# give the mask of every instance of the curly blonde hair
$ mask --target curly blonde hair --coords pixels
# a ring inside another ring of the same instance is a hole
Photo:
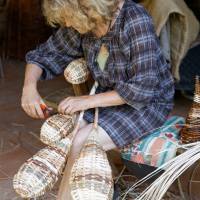
[[[43,12],[46,18],[48,23],[52,26],[60,25],[61,26],[66,26],[66,22],[70,22],[71,25],[72,23],[72,27],[79,31],[81,33],[85,33],[90,31],[94,29],[100,23],[108,23],[112,18],[119,2],[119,0],[43,0]]]

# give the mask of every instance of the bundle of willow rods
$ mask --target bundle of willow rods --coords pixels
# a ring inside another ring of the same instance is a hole
[[[194,143],[183,145],[180,147],[187,149],[186,151],[168,162],[163,165],[156,170],[145,177],[136,183],[129,189],[128,189],[126,193],[121,196],[123,196],[122,200],[125,200],[129,192],[136,190],[136,188],[157,174],[163,169],[166,169],[164,173],[158,178],[148,187],[134,200],[161,200],[165,194],[166,192],[175,180],[184,172],[197,161],[200,159],[200,142],[195,142],[197,143]]]
[[[195,87],[195,91],[193,103],[186,120],[186,124],[184,128],[182,129],[181,134],[181,139],[183,143],[190,143],[198,141],[200,141],[200,88],[199,77],[196,77]]]

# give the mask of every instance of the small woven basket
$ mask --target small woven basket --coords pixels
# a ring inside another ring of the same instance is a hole
[[[181,137],[182,143],[191,143],[195,142],[200,141],[200,88],[199,77],[196,77],[195,87],[195,91],[193,103],[188,115],[186,119],[186,124],[181,131]]]
[[[23,164],[20,168],[18,172],[13,179],[13,186],[16,192],[23,198],[35,198],[43,195],[49,190],[51,190],[57,181],[59,176],[62,172],[66,162],[67,155],[70,149],[71,145],[71,138],[65,138],[58,143],[56,147],[47,147],[41,150]]]
[[[74,200],[111,200],[113,197],[113,186],[112,171],[106,153],[101,146],[98,141],[98,130],[95,125],[89,136],[87,141],[83,147],[79,156],[72,168],[70,180],[71,189],[71,193]]]
[[[74,84],[79,84],[83,83],[87,81],[90,73],[87,66],[86,61],[82,58],[75,60],[70,63],[65,70],[64,73],[65,78],[69,83]]]
[[[74,117],[70,115],[56,114],[58,115],[54,115],[46,120],[44,124],[42,125],[40,133],[40,140],[45,144],[52,146],[56,145],[62,138],[64,138],[72,132],[74,128]]]

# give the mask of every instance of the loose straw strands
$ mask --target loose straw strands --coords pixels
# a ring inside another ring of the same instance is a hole
[[[125,200],[129,192],[134,190],[139,186],[157,174],[163,169],[167,170],[158,178],[137,197],[136,200],[153,200],[151,199],[157,200],[161,200],[168,189],[177,178],[191,166],[198,160],[200,159],[200,142],[190,144],[186,145],[182,145],[183,148],[188,149],[183,153],[166,163],[153,172],[148,175],[136,183],[122,195],[122,200]]]

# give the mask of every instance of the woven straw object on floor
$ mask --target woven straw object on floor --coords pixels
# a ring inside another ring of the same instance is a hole
[[[95,127],[90,134],[87,141],[82,149],[79,157],[76,161],[72,168],[70,180],[71,189],[71,193],[74,200],[111,200],[113,196],[113,185],[112,172],[106,153],[101,146],[98,141],[98,135],[97,130]]]
[[[56,147],[47,147],[41,150],[23,164],[20,168],[18,172],[14,177],[13,182],[13,186],[16,192],[23,198],[35,198],[44,195],[46,191],[52,189],[57,181],[59,176],[62,172],[66,162],[67,155],[70,149],[71,145],[71,138],[65,138],[58,143]]]
[[[41,128],[40,135],[40,140],[44,143],[48,145],[53,146],[57,144],[61,139],[65,137],[73,131],[74,127],[74,121],[73,116],[60,114],[56,114],[58,115],[53,115],[53,116],[48,118],[42,126]]]
[[[186,124],[182,130],[181,133],[181,139],[183,143],[190,143],[200,141],[200,88],[199,77],[196,77],[195,90],[194,98],[193,103],[186,120]]]
[[[86,61],[82,58],[75,60],[70,63],[67,67],[64,72],[65,79],[70,83],[73,84],[80,84],[86,82],[88,78],[90,73],[87,66]]]

